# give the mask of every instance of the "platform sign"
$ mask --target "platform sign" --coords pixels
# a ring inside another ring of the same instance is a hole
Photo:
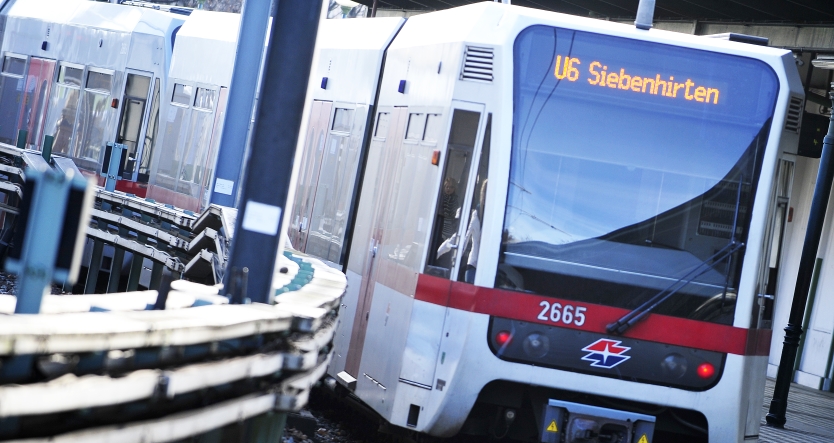
[[[66,173],[50,170],[42,172],[33,169],[28,171],[18,215],[15,221],[13,244],[5,264],[5,271],[18,274],[18,298],[15,313],[39,313],[43,295],[49,290],[50,283],[74,284],[79,270],[85,236],[93,200],[93,186],[82,176],[71,171]]]

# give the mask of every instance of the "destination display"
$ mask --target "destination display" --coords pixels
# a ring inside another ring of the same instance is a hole
[[[689,78],[676,80],[673,75],[663,75],[658,73],[653,76],[643,76],[623,67],[609,69],[607,65],[599,61],[590,61],[583,70],[583,62],[576,57],[556,55],[554,75],[558,80],[565,80],[573,82],[585,80],[591,85],[645,94],[658,95],[666,97],[716,105],[719,103],[720,89],[701,85]]]

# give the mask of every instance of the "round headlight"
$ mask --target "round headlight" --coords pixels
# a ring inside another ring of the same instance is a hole
[[[674,378],[680,378],[684,376],[687,370],[688,362],[682,355],[675,353],[671,353],[664,358],[661,362],[661,366],[664,376]]]
[[[526,337],[523,343],[523,348],[526,354],[531,357],[538,358],[544,357],[549,352],[549,338],[542,334],[535,332]]]

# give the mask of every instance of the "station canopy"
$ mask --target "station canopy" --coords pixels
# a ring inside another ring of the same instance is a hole
[[[655,20],[707,20],[714,21],[793,23],[834,23],[834,11],[829,0],[656,0]],[[590,17],[617,19],[634,19],[639,0],[511,0],[516,5]],[[415,10],[436,10],[459,6],[477,2],[472,0],[378,0],[377,8]],[[361,3],[371,7],[375,0],[357,0]]]

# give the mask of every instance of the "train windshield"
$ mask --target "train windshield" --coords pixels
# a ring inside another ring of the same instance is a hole
[[[675,294],[653,311],[661,314],[731,324],[756,187],[778,91],[778,81],[773,69],[759,61],[742,57],[536,25],[520,33],[514,47],[514,126],[508,196],[496,286],[573,300],[632,309],[664,290],[675,288]]]

